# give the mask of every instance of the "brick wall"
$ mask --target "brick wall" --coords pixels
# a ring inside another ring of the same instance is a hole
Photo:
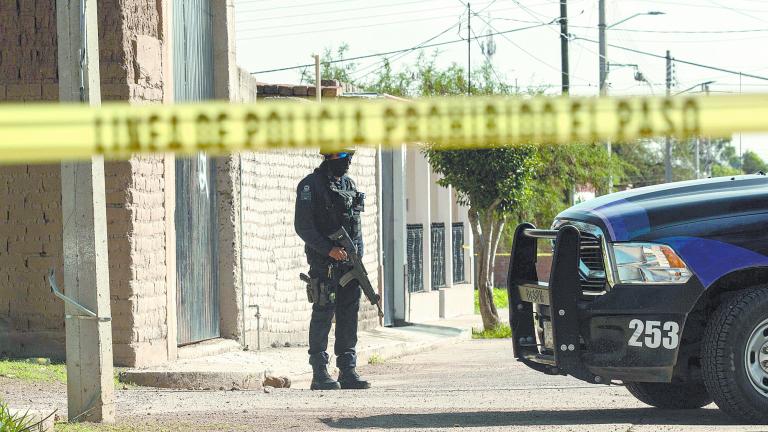
[[[321,158],[317,149],[246,153],[219,160],[218,169],[220,264],[222,337],[240,339],[242,332],[242,301],[240,262],[241,252],[243,264],[242,278],[245,288],[245,341],[251,350],[256,348],[259,328],[262,347],[307,344],[311,307],[306,298],[305,284],[298,279],[299,273],[308,271],[303,242],[294,231],[294,211],[297,183],[321,163]],[[356,153],[350,173],[360,189],[367,194],[366,211],[363,215],[364,241],[366,245],[365,264],[374,287],[378,290],[378,211],[376,175],[376,150],[362,149]],[[282,96],[278,93],[262,94],[265,86],[258,83],[245,71],[239,70],[239,80],[233,100],[240,102],[254,102],[256,98],[307,97],[306,86],[286,86]],[[360,329],[372,328],[379,325],[375,307],[361,300]],[[340,94],[341,85],[336,81],[322,83],[333,90],[334,96]],[[240,200],[240,163],[242,159],[242,204]],[[242,213],[242,232],[239,224]],[[258,310],[260,320],[255,317]]]
[[[0,356],[12,354],[26,355],[35,354],[61,358],[64,351],[64,320],[62,303],[51,295],[46,276],[49,268],[55,268],[61,284],[63,263],[61,251],[62,237],[60,166],[47,165],[0,167]],[[0,101],[21,103],[26,102],[53,101],[58,99],[56,24],[54,0],[0,1]]]
[[[62,233],[60,165],[0,167],[0,317],[0,355],[40,355],[63,359],[64,326],[63,304],[51,295],[46,278],[48,268],[55,267],[62,283]],[[128,365],[157,363],[166,359],[165,240],[163,158],[152,156],[105,164],[110,276],[116,363]],[[145,103],[162,101],[162,55],[160,2],[141,0],[101,0],[98,6],[100,66],[102,99]],[[55,0],[1,1],[0,8],[0,102],[58,101],[58,78]]]
[[[115,364],[140,367],[165,362],[168,358],[167,336],[166,231],[164,157],[152,155],[134,157],[127,161],[109,162],[106,167],[106,178],[111,297],[113,314],[113,347]],[[109,0],[99,2],[100,45],[102,92],[103,100],[125,100],[137,104],[163,102],[163,53],[161,5],[159,1],[135,0]]]
[[[297,183],[321,163],[317,150],[287,151],[251,153],[243,154],[243,266],[247,306],[258,305],[261,316],[261,347],[307,343],[311,305],[307,302],[304,282],[299,281],[298,274],[308,270],[303,242],[294,232],[294,209]],[[376,151],[371,149],[361,149],[356,153],[350,174],[367,197],[366,211],[363,215],[364,239],[366,250],[364,261],[374,286],[378,286],[378,223],[376,195]],[[251,349],[256,346],[257,331],[256,308],[249,308],[246,317],[246,340]],[[375,327],[378,322],[375,308],[363,301],[360,319],[360,329]],[[239,237],[236,236],[237,248],[239,253]],[[239,274],[235,274],[234,279],[239,282]]]

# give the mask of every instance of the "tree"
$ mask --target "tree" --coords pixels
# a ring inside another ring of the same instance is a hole
[[[611,172],[617,180],[622,178],[623,171],[621,161],[617,157],[609,158],[604,145],[595,143],[573,143],[566,145],[541,144],[537,146],[537,158],[534,175],[531,184],[531,197],[517,211],[518,220],[534,221],[537,226],[549,226],[557,214],[573,204],[573,194],[577,186],[591,186],[598,193],[606,191]]]
[[[426,153],[432,168],[444,177],[439,181],[442,186],[452,185],[457,194],[461,203],[469,206],[469,218],[474,237],[475,249],[477,257],[477,276],[480,308],[484,329],[493,329],[499,325],[498,313],[493,300],[493,271],[496,252],[508,215],[523,206],[531,198],[529,184],[537,164],[536,148],[531,145],[517,145],[481,150],[437,150],[433,148],[427,148]]]
[[[357,69],[357,64],[350,61],[343,61],[349,48],[348,44],[342,44],[336,49],[335,53],[329,48],[325,48],[323,55],[321,57],[321,79],[332,79],[347,83],[354,84],[353,74]],[[300,71],[300,83],[315,83],[315,75],[314,70],[304,69]]]
[[[744,173],[749,174],[753,174],[759,172],[767,173],[766,164],[758,154],[750,150],[747,151],[742,154],[742,164],[741,168]]]
[[[493,329],[499,325],[498,313],[493,300],[493,272],[498,245],[506,224],[510,219],[533,218],[550,222],[555,214],[570,204],[572,191],[576,185],[590,184],[604,191],[610,165],[605,150],[600,146],[592,144],[575,144],[567,146],[525,144],[521,145],[502,145],[496,148],[479,150],[438,150],[426,144],[425,153],[434,171],[442,175],[440,184],[453,186],[461,203],[469,207],[469,216],[477,259],[477,282],[482,320],[485,329]],[[438,51],[429,56],[421,54],[413,65],[394,72],[390,63],[386,60],[373,79],[365,83],[351,81],[355,69],[331,64],[323,68],[323,79],[344,79],[369,91],[408,97],[425,97],[466,95],[469,89],[472,95],[521,95],[518,87],[507,84],[495,71],[489,59],[472,72],[472,88],[468,89],[466,70],[454,63],[446,67],[439,67],[436,62]],[[342,59],[347,49],[346,45],[336,51],[336,56]],[[326,50],[326,59],[332,59],[332,50]],[[525,95],[541,93],[533,89]]]

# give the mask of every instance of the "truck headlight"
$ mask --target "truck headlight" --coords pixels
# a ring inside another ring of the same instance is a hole
[[[613,262],[617,283],[630,284],[681,284],[687,282],[692,274],[687,266],[671,247],[662,244],[646,243],[614,243],[612,247],[613,251]]]

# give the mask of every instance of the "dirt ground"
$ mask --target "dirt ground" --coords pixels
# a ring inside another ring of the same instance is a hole
[[[269,392],[260,391],[175,391],[140,388],[118,389],[117,394],[118,425],[112,431],[155,430],[191,431],[206,430],[312,431],[323,430],[425,430],[455,431],[469,427],[473,431],[544,430],[569,431],[575,430],[616,431],[677,431],[768,430],[766,426],[740,426],[712,405],[704,409],[689,411],[672,411],[650,408],[637,401],[621,386],[592,386],[567,377],[549,377],[535,373],[511,360],[510,340],[477,340],[463,342],[428,352],[359,368],[361,373],[376,386],[369,391],[309,392],[309,376],[297,377],[291,389],[273,389]],[[66,390],[64,385],[28,384],[0,378],[0,397],[13,404],[66,411]],[[64,430],[90,430],[81,428]]]

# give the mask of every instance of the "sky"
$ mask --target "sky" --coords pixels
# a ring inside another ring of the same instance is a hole
[[[438,64],[445,66],[455,63],[467,66],[467,0],[235,0],[237,62],[261,81],[272,83],[299,83],[300,69],[276,72],[259,72],[312,63],[311,55],[345,43],[349,45],[348,58],[416,47],[429,40],[429,44],[458,41],[437,47],[388,56],[395,70],[414,62],[421,50],[429,54],[439,49]],[[711,81],[710,93],[768,93],[768,0],[606,0],[607,43],[664,56],[667,49],[675,59],[766,77],[762,80],[679,63],[675,63],[673,92],[701,93],[701,83]],[[496,50],[491,57],[496,75],[521,87],[546,87],[549,94],[559,94],[561,79],[559,25],[547,24],[559,17],[559,0],[476,0],[471,3],[471,34],[475,36],[533,27],[480,40],[492,40]],[[573,36],[569,47],[571,95],[598,95],[599,60],[598,41],[598,0],[568,0],[569,33]],[[608,46],[606,57],[611,66],[608,78],[609,94],[618,95],[664,94],[665,90],[665,60]],[[745,135],[732,138],[738,151],[754,150],[768,161],[768,135]],[[369,79],[381,67],[383,56],[356,61],[359,79]],[[478,42],[472,41],[470,50],[472,67],[480,65],[486,58]],[[638,71],[646,78],[645,83],[634,79]]]

